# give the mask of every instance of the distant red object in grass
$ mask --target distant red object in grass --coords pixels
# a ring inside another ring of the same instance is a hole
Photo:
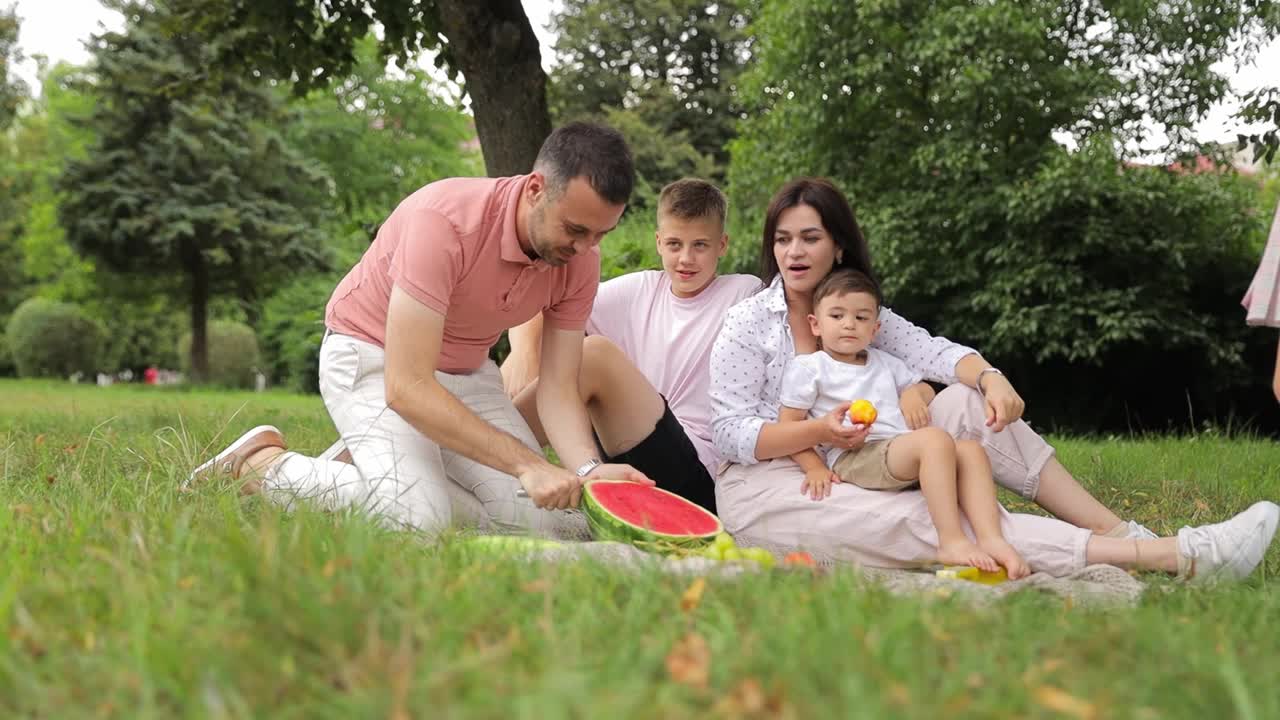
[[[784,565],[791,566],[799,566],[816,567],[816,563],[814,559],[808,552],[798,551],[787,554],[784,559]]]
[[[154,385],[158,384],[159,372],[155,366],[149,366],[144,370],[143,377],[144,384],[150,385]]]

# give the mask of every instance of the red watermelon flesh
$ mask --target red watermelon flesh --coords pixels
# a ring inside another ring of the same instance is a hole
[[[625,481],[593,481],[588,484],[584,505],[593,527],[611,539],[623,539],[629,535],[634,539],[649,539],[702,542],[709,540],[722,530],[722,525],[714,514],[679,496],[658,488]]]

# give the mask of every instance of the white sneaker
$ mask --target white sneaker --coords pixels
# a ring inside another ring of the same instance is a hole
[[[1280,522],[1280,506],[1268,501],[1260,501],[1227,521],[1199,527],[1184,527],[1177,532],[1177,548],[1180,558],[1178,575],[1198,584],[1228,580],[1240,580],[1248,576],[1263,559]]]
[[[1127,522],[1127,533],[1124,539],[1132,539],[1143,540],[1158,539],[1159,537],[1156,533],[1135,521],[1131,520]]]

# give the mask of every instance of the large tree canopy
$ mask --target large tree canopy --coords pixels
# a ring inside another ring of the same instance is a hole
[[[7,128],[14,118],[21,103],[28,96],[28,89],[25,82],[14,74],[14,66],[23,59],[17,47],[17,40],[19,32],[19,24],[14,7],[7,9],[0,9],[0,130]]]
[[[219,38],[193,30],[175,33],[163,8],[125,6],[126,28],[94,38],[91,81],[98,99],[90,121],[99,134],[85,159],[71,163],[62,176],[60,218],[72,245],[112,270],[149,277],[166,272],[184,276],[193,334],[191,365],[197,380],[203,379],[207,366],[206,328],[209,298],[230,291],[251,301],[260,286],[279,283],[280,273],[320,262],[322,246],[314,229],[327,180],[286,144],[275,129],[288,123],[276,94],[259,83],[230,74],[210,74],[205,70],[224,48]]]
[[[1253,49],[1276,29],[1275,3],[1264,0],[1183,0],[1155,3],[1150,0],[987,2],[956,0],[846,4],[805,0],[769,3],[757,26],[757,62],[744,80],[750,109],[734,173],[740,184],[767,193],[780,177],[799,171],[846,177],[856,191],[905,189],[926,173],[958,180],[977,174],[1016,175],[1035,168],[1034,158],[1057,137],[1070,136],[1078,145],[1100,133],[1121,142],[1144,141],[1151,126],[1168,132],[1174,149],[1190,149],[1194,122],[1229,91],[1226,77],[1212,67],[1236,48]]]
[[[737,98],[737,79],[751,52],[751,35],[745,30],[758,10],[759,0],[732,0],[711,4],[697,0],[667,0],[639,3],[622,0],[567,0],[552,18],[558,64],[552,73],[549,94],[554,114],[569,117],[604,113],[609,110],[635,109],[653,131],[661,134],[684,133],[694,149],[724,166],[728,159],[727,144],[743,111]]]
[[[236,73],[251,69],[293,81],[302,93],[348,73],[355,64],[358,43],[380,25],[383,52],[404,66],[425,51],[435,51],[438,65],[461,77],[470,99],[487,171],[494,176],[528,172],[551,126],[546,101],[546,80],[536,36],[519,0],[271,0],[152,0],[173,5],[172,32],[193,28],[210,35],[229,38],[213,61],[213,67]]]
[[[820,0],[769,1],[757,25],[757,62],[742,78],[750,109],[732,149],[731,186],[742,206],[761,208],[774,188],[793,175],[830,175],[853,197],[893,306],[933,331],[976,346],[996,362],[1022,367],[1056,368],[1062,378],[1136,388],[1116,401],[1159,402],[1166,417],[1178,411],[1167,404],[1187,394],[1206,405],[1248,376],[1247,340],[1237,307],[1251,271],[1248,246],[1259,231],[1251,189],[1229,176],[1183,176],[1160,169],[1133,168],[1125,150],[1146,141],[1152,127],[1166,131],[1173,151],[1198,149],[1191,136],[1195,122],[1229,90],[1215,64],[1275,33],[1259,13],[1272,3],[1219,0],[1112,0],[1021,0],[843,3]]]

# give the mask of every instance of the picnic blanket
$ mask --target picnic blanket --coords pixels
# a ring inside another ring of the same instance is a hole
[[[994,585],[982,585],[964,581],[937,577],[932,571],[875,568],[859,566],[830,557],[817,557],[815,572],[825,572],[852,569],[895,594],[946,597],[957,596],[981,604],[991,603],[1016,592],[1032,590],[1050,594],[1084,607],[1135,606],[1146,587],[1126,570],[1110,565],[1091,565],[1062,578],[1036,572],[1025,578]],[[704,557],[671,557],[650,553],[625,543],[592,541],[586,532],[559,537],[560,541],[571,540],[560,547],[539,550],[537,555],[550,562],[564,562],[589,558],[602,563],[638,570],[652,568],[672,574],[729,577],[745,573],[762,572],[763,568],[752,562],[727,563]],[[767,547],[778,558],[797,548]]]

